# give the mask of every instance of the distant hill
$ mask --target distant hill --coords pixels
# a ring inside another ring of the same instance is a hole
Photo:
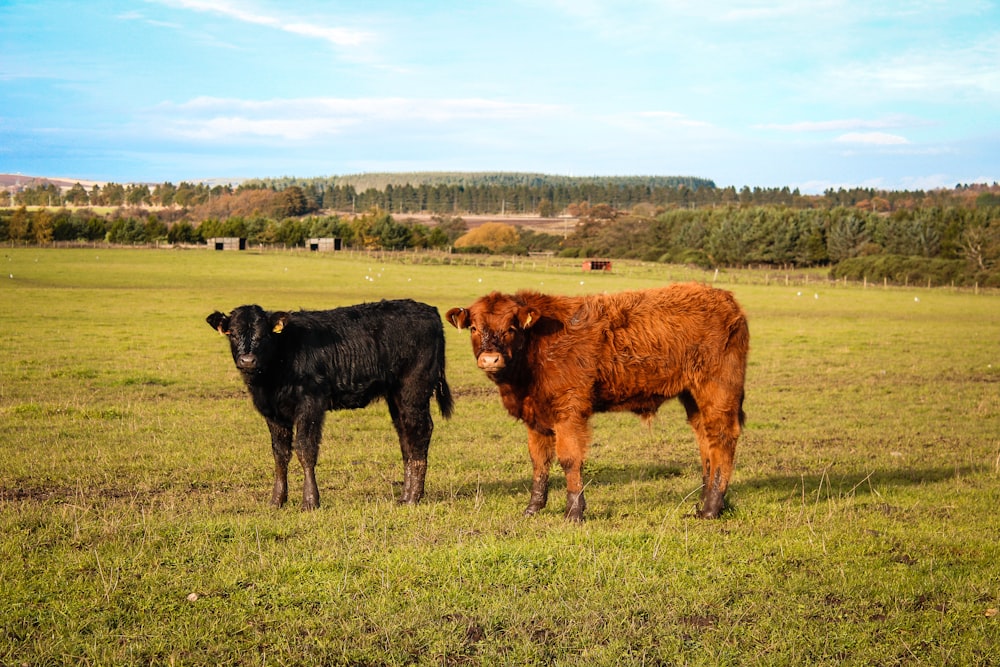
[[[713,180],[690,176],[569,176],[524,172],[443,172],[376,172],[324,177],[287,177],[244,179],[221,178],[203,179],[181,179],[188,182],[209,185],[235,185],[263,186],[283,189],[290,185],[352,186],[359,193],[369,189],[384,191],[387,186],[400,187],[408,184],[414,187],[426,186],[499,187],[509,188],[526,187],[575,187],[579,186],[673,188],[685,186],[693,190],[701,188],[716,188]],[[77,183],[89,189],[95,185],[104,186],[105,181],[19,174],[0,174],[0,188],[17,188],[35,187],[48,183],[67,190]],[[122,186],[142,181],[122,181]]]
[[[104,182],[90,180],[59,177],[35,176],[20,174],[12,174],[0,173],[0,188],[8,188],[12,187],[16,188],[35,187],[45,184],[50,184],[55,185],[63,189],[67,189],[78,183],[85,187],[91,187],[96,184],[104,186]]]
[[[700,188],[716,188],[713,180],[690,176],[567,176],[525,172],[411,172],[379,173],[373,172],[349,175],[306,178],[291,177],[252,179],[244,181],[245,185],[259,184],[280,189],[292,185],[311,185],[319,183],[329,186],[353,187],[359,193],[369,189],[385,190],[386,186],[400,187],[408,184],[414,187],[427,186],[445,186],[482,187],[495,186],[508,188],[525,187],[570,187],[586,185],[597,185],[603,187],[627,187],[674,188],[685,186],[693,190]]]

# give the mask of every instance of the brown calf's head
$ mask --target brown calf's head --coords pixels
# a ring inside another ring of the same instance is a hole
[[[228,337],[233,358],[237,369],[246,376],[262,373],[266,371],[276,348],[276,337],[281,334],[289,318],[288,312],[268,312],[256,305],[247,305],[236,308],[228,316],[216,310],[205,319],[209,325],[223,335]]]
[[[446,313],[447,320],[458,329],[468,328],[474,354],[478,367],[492,376],[504,370],[523,349],[526,338],[525,332],[538,322],[540,315],[536,309],[526,305],[515,297],[495,292],[476,300],[469,308],[453,308]]]

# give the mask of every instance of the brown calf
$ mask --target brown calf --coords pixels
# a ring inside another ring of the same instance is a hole
[[[458,329],[468,328],[477,365],[497,384],[505,409],[527,425],[529,451],[533,465],[533,486],[525,515],[533,515],[546,505],[550,462],[556,457],[565,471],[567,488],[566,519],[582,521],[585,504],[581,471],[590,439],[589,417],[596,412],[629,410],[649,421],[664,401],[678,397],[699,442],[704,484],[697,516],[715,519],[722,510],[732,470],[735,448],[745,417],[742,407],[749,340],[748,320],[730,292],[692,283],[639,291],[577,297],[553,296],[525,290],[512,295],[495,292],[477,299],[470,307],[449,309],[445,318]]]

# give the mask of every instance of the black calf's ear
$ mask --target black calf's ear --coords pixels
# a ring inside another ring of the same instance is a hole
[[[229,317],[219,311],[215,311],[206,318],[207,323],[214,329],[215,329],[222,335],[228,335]]]
[[[453,308],[446,312],[446,319],[456,328],[460,330],[469,325],[469,311],[463,308]]]
[[[271,314],[270,321],[273,333],[278,334],[282,333],[289,320],[289,314],[285,312],[277,312]]]

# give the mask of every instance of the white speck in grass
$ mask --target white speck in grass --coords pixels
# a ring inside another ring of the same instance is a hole
[[[199,599],[199,595],[197,593],[193,592],[188,595],[186,599],[190,602],[194,602],[198,600]]]

